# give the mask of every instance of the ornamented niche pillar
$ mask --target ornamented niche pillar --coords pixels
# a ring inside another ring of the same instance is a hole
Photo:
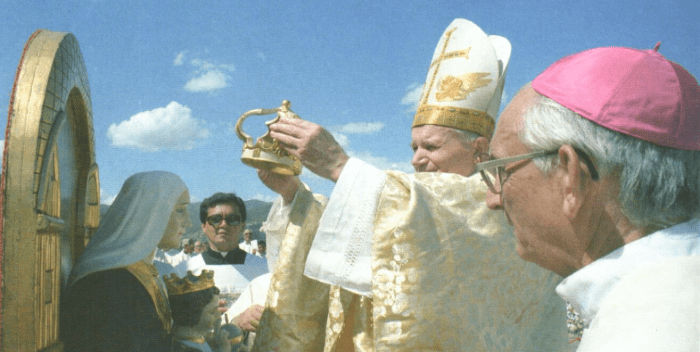
[[[76,38],[71,34],[38,29],[31,35],[22,52],[10,98],[0,190],[0,244],[2,287],[0,293],[2,338],[0,348],[4,351],[61,351],[59,314],[61,293],[73,264],[99,223],[99,175],[95,157],[91,101],[86,69]]]

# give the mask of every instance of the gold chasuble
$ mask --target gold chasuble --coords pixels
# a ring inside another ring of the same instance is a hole
[[[388,178],[378,201],[372,241],[372,298],[363,296],[307,278],[302,273],[322,210],[308,189],[299,190],[281,248],[278,268],[274,274],[254,351],[568,351],[565,304],[554,292],[559,277],[519,258],[511,228],[506,224],[502,213],[487,209],[484,202],[486,187],[477,175],[468,178],[451,174],[429,173],[405,174],[388,170]]]
[[[328,303],[329,285],[324,284],[303,275],[306,259],[322,214],[324,201],[315,197],[307,187],[300,187],[297,193],[294,207],[291,212],[281,245],[276,268],[272,276],[265,309],[257,333],[253,351],[323,351],[325,326],[328,314]]]

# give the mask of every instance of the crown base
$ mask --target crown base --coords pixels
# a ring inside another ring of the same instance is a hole
[[[280,157],[274,153],[267,152],[258,148],[250,149],[244,149],[240,160],[247,165],[259,169],[269,170],[275,173],[283,175],[296,176],[302,173],[302,166],[299,160],[290,156]]]

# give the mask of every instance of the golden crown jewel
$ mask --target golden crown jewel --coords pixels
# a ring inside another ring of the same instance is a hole
[[[279,174],[288,175],[299,175],[302,171],[302,165],[300,160],[279,146],[279,142],[270,136],[269,126],[277,121],[282,117],[293,118],[291,119],[300,118],[290,108],[291,103],[285,99],[280,107],[273,109],[256,109],[248,111],[240,116],[236,124],[235,129],[238,137],[244,142],[241,160],[243,163],[258,169],[267,169]],[[244,132],[242,128],[242,124],[247,117],[251,115],[268,115],[270,114],[278,114],[275,118],[264,123],[268,127],[268,131],[262,136],[256,139]]]
[[[169,295],[181,295],[201,291],[215,286],[214,279],[214,271],[210,270],[202,270],[201,274],[197,276],[192,273],[192,271],[188,271],[186,276],[182,278],[178,277],[177,274],[173,273],[169,276],[163,276],[166,286]]]

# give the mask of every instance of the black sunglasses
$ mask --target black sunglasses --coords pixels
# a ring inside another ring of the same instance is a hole
[[[209,216],[206,220],[209,225],[214,226],[220,226],[224,219],[229,226],[237,226],[241,224],[241,216],[237,214],[229,214],[225,216],[218,214],[215,215]]]

